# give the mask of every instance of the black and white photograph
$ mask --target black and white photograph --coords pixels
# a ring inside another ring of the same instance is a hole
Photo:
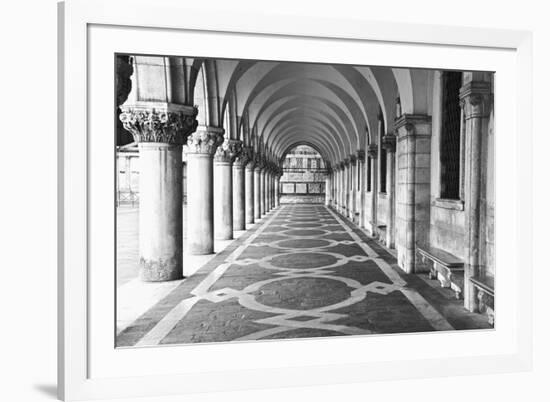
[[[2,122],[0,222],[2,259],[1,402],[85,401],[133,402],[405,402],[546,402],[550,375],[548,238],[550,215],[548,108],[550,27],[544,1],[461,0],[458,4],[434,1],[308,0],[21,0],[4,5],[2,17]]]
[[[494,282],[498,270],[494,258],[494,72],[407,68],[386,66],[309,63],[287,61],[208,58],[169,55],[117,54],[115,58],[116,189],[116,347],[128,347],[343,336],[357,336],[464,330],[493,330],[496,325]]]

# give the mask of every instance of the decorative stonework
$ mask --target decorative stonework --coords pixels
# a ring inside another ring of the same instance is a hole
[[[356,165],[357,159],[356,155],[353,155],[353,154],[349,156],[349,163],[354,166]]]
[[[120,119],[125,129],[129,131],[133,136],[135,142],[153,142],[180,145],[184,144],[188,136],[196,130],[198,124],[196,118],[198,112],[197,108],[192,108],[192,114],[186,114],[182,111],[160,111],[153,109],[149,110],[143,109],[123,109]]]
[[[368,157],[372,159],[376,159],[378,155],[378,148],[377,144],[372,143],[367,146],[367,153]]]
[[[463,86],[460,91],[460,98],[461,106],[464,112],[464,116],[466,120],[473,118],[481,118],[486,117],[489,115],[492,105],[492,100],[491,87],[489,82],[472,81]]]
[[[234,166],[244,167],[247,166],[253,157],[252,147],[244,147],[243,145],[241,152],[237,154],[234,160]]]
[[[382,137],[382,142],[381,144],[382,148],[391,153],[395,153],[396,149],[396,136],[392,134],[387,134]]]
[[[241,154],[242,150],[242,141],[231,139],[225,139],[223,143],[217,148],[215,153],[214,160],[217,162],[223,162],[230,163],[234,161],[237,156]]]
[[[187,142],[187,147],[186,152],[190,154],[205,154],[214,155],[217,149],[224,141],[224,129],[215,127],[200,127],[197,131],[188,137]]]
[[[117,55],[116,60],[116,83],[117,105],[118,106],[122,105],[127,100],[128,96],[131,91],[132,87],[132,82],[130,78],[134,71],[131,60],[130,56],[121,55]]]
[[[416,136],[418,137],[425,136],[423,137],[430,136],[431,130],[431,116],[425,115],[420,115],[404,114],[395,120],[394,126],[396,135],[398,140],[400,140],[410,136]]]
[[[365,158],[365,151],[363,150],[358,150],[356,154],[356,157],[359,162],[364,162]]]
[[[264,169],[266,164],[266,163],[265,159],[263,155],[259,153],[256,153],[254,157],[254,163],[255,169],[260,170]]]
[[[346,167],[347,165],[348,167],[350,163],[350,159],[349,158],[345,158],[343,161],[343,165]]]

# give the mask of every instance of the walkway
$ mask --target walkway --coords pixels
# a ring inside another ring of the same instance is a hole
[[[118,334],[117,346],[148,346],[161,344],[311,337],[341,335],[353,335],[395,333],[476,328],[487,328],[487,323],[481,316],[469,313],[462,307],[462,301],[454,300],[452,291],[439,288],[437,281],[429,281],[423,276],[406,274],[397,267],[395,258],[353,225],[326,207],[319,205],[285,205],[271,212],[256,226],[242,235],[187,279],[171,284],[162,298]]]

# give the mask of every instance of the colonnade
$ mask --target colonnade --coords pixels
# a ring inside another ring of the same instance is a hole
[[[246,225],[255,223],[274,208],[279,206],[279,182],[282,171],[279,166],[240,141],[224,137],[224,128],[198,126],[195,119],[196,109],[181,106],[177,111],[163,110],[125,110],[121,116],[125,128],[133,133],[140,152],[140,205],[139,210],[140,278],[145,281],[164,281],[184,278],[185,269],[183,263],[184,229],[187,234],[187,247],[185,252],[192,255],[214,254],[214,240],[232,240],[234,231],[246,230]],[[184,153],[187,166],[187,227],[183,228],[183,157]],[[154,125],[146,124],[157,117],[160,112],[166,114]],[[147,136],[142,132],[147,127]]]
[[[183,263],[183,238],[187,238],[186,254],[209,254],[214,252],[214,239],[231,240],[234,230],[244,230],[279,205],[280,160],[295,144],[310,144],[319,151],[329,168],[326,180],[326,204],[396,252],[398,265],[409,274],[424,269],[416,251],[420,247],[433,246],[464,260],[465,304],[471,311],[476,309],[475,293],[470,280],[482,273],[494,274],[494,146],[493,75],[487,72],[459,72],[356,66],[302,66],[298,63],[274,66],[261,61],[252,62],[160,56],[117,56],[116,108],[124,129],[117,127],[117,145],[126,143],[129,131],[139,149],[140,190],[140,270],[143,281],[161,281],[182,278],[185,274]],[[187,225],[182,215],[184,155],[187,174]]]

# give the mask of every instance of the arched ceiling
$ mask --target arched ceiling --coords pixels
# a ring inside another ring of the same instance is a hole
[[[221,122],[231,137],[243,140],[247,146],[252,146],[256,152],[261,152],[278,163],[287,151],[298,144],[308,144],[317,150],[327,162],[334,165],[360,150],[364,150],[368,143],[377,141],[379,115],[387,132],[393,131],[397,98],[400,98],[403,113],[427,113],[431,98],[430,88],[432,76],[430,71],[395,68],[263,61],[207,60],[203,63],[204,74],[198,74],[197,86],[204,88],[194,90],[203,106],[212,109],[202,114],[206,125]],[[204,77],[209,83],[199,82]]]

